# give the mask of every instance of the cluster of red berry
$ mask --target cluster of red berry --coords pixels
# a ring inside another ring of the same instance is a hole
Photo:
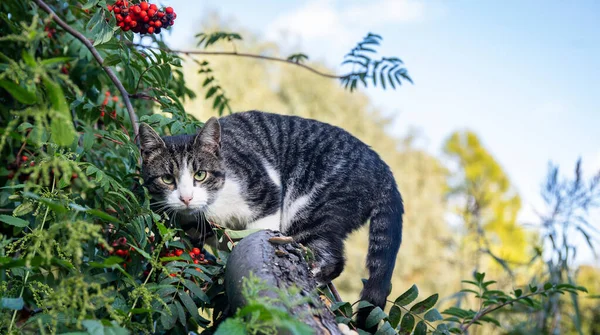
[[[130,255],[130,252],[134,250],[132,247],[128,247],[127,245],[127,241],[126,237],[120,237],[111,244],[114,250],[110,251],[109,250],[109,255],[115,255],[120,257],[124,259],[126,263],[122,263],[125,268],[127,262],[128,264],[131,260]]]
[[[185,251],[182,249],[168,250],[161,252],[161,257],[181,257],[184,253],[188,253],[192,260],[193,264],[200,264],[204,265],[209,263],[209,261],[205,259],[205,255],[201,251],[199,248],[193,248],[189,251]],[[169,274],[173,277],[177,275],[174,273]],[[198,271],[201,271],[200,267],[195,269]]]
[[[105,109],[111,100],[116,103],[120,100],[118,96],[112,96],[111,98],[111,94],[108,90],[106,93],[105,91],[105,98],[102,103],[100,111],[100,116],[102,119],[105,115]],[[115,119],[116,117],[116,110],[113,110],[110,114],[111,118]]]
[[[119,0],[113,5],[108,5],[107,10],[114,12],[117,21],[117,25],[124,31],[132,31],[136,33],[148,34],[159,33],[164,29],[172,25],[177,16],[172,7],[167,7],[162,11],[154,4],[150,4],[147,2],[142,2],[138,5],[129,4],[127,0]]]

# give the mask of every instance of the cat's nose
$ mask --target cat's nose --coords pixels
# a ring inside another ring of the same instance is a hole
[[[179,197],[182,202],[187,206],[189,206],[190,203],[193,198],[193,196],[191,195],[187,196],[181,196]]]

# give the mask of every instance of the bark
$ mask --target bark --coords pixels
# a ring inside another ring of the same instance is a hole
[[[288,239],[279,233],[268,230],[264,230],[249,235],[240,241],[234,248],[228,259],[225,276],[226,290],[231,310],[234,311],[246,304],[245,300],[242,295],[242,279],[248,276],[250,272],[264,281],[271,287],[286,289],[292,285],[296,285],[301,291],[298,298],[309,297],[311,302],[291,307],[279,303],[280,307],[287,309],[290,314],[298,317],[300,321],[308,325],[314,329],[316,334],[342,334],[335,321],[335,317],[323,303],[317,291],[317,284],[310,270],[305,257],[305,252],[298,243],[285,241]],[[276,294],[271,291],[266,291],[260,293],[275,298]]]

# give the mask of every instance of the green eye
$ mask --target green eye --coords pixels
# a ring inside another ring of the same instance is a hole
[[[199,171],[194,175],[194,179],[199,182],[201,182],[205,180],[207,176],[207,172],[205,171]]]
[[[161,177],[162,182],[168,185],[169,185],[174,183],[174,179],[173,176],[169,175],[166,175]]]

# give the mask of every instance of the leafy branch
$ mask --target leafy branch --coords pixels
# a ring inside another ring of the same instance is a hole
[[[139,134],[138,119],[129,98],[129,94],[126,90],[121,82],[117,77],[110,67],[105,64],[104,60],[92,43],[82,34],[69,25],[59,17],[56,14],[43,0],[35,0],[39,7],[48,13],[53,21],[74,37],[83,43],[92,55],[101,66],[115,86],[116,86],[120,93],[127,109],[132,125],[134,131],[135,139],[137,139]]]
[[[342,64],[351,64],[353,68],[352,72],[340,78],[345,88],[350,87],[350,92],[356,88],[359,81],[366,87],[368,78],[372,81],[373,86],[377,86],[377,82],[379,81],[383,89],[386,89],[386,81],[394,90],[397,86],[402,84],[401,79],[408,81],[412,84],[413,82],[405,68],[400,66],[404,64],[398,57],[384,57],[379,60],[372,60],[369,54],[376,54],[374,47],[379,45],[383,37],[370,33],[360,42],[346,55]]]
[[[362,41],[345,56],[342,65],[351,64],[353,68],[351,72],[344,75],[339,75],[323,72],[302,62],[308,60],[308,56],[302,53],[293,54],[285,58],[233,51],[215,51],[174,49],[166,47],[130,43],[141,48],[162,50],[162,51],[187,55],[228,56],[259,59],[289,64],[303,68],[322,77],[340,80],[344,87],[354,91],[360,82],[367,88],[367,80],[371,81],[375,87],[379,81],[382,88],[386,89],[388,85],[395,89],[397,85],[401,85],[403,80],[413,83],[406,69],[402,67],[403,63],[398,57],[384,57],[378,60],[373,60],[370,55],[376,53],[374,46],[379,46],[382,39],[379,35],[369,33]],[[199,39],[198,46],[208,47],[220,41],[232,42],[243,39],[238,33],[216,32],[211,34],[201,33],[196,35]]]
[[[495,324],[496,326],[500,326],[500,322],[490,316],[490,314],[508,305],[521,304],[531,308],[539,307],[541,302],[531,299],[536,296],[542,296],[547,297],[552,294],[563,294],[567,292],[574,294],[587,291],[584,287],[567,284],[558,284],[546,283],[541,289],[534,285],[529,285],[529,293],[523,294],[523,289],[515,289],[512,296],[498,290],[490,290],[488,287],[497,282],[493,281],[484,281],[485,273],[474,273],[475,281],[463,280],[464,283],[477,287],[477,291],[469,288],[463,290],[460,292],[473,293],[480,301],[480,306],[478,311],[466,310],[456,307],[452,307],[442,312],[442,314],[451,315],[444,320],[448,321],[460,323],[460,328],[452,328],[451,331],[457,333],[464,333],[474,324],[479,324],[481,321]]]

